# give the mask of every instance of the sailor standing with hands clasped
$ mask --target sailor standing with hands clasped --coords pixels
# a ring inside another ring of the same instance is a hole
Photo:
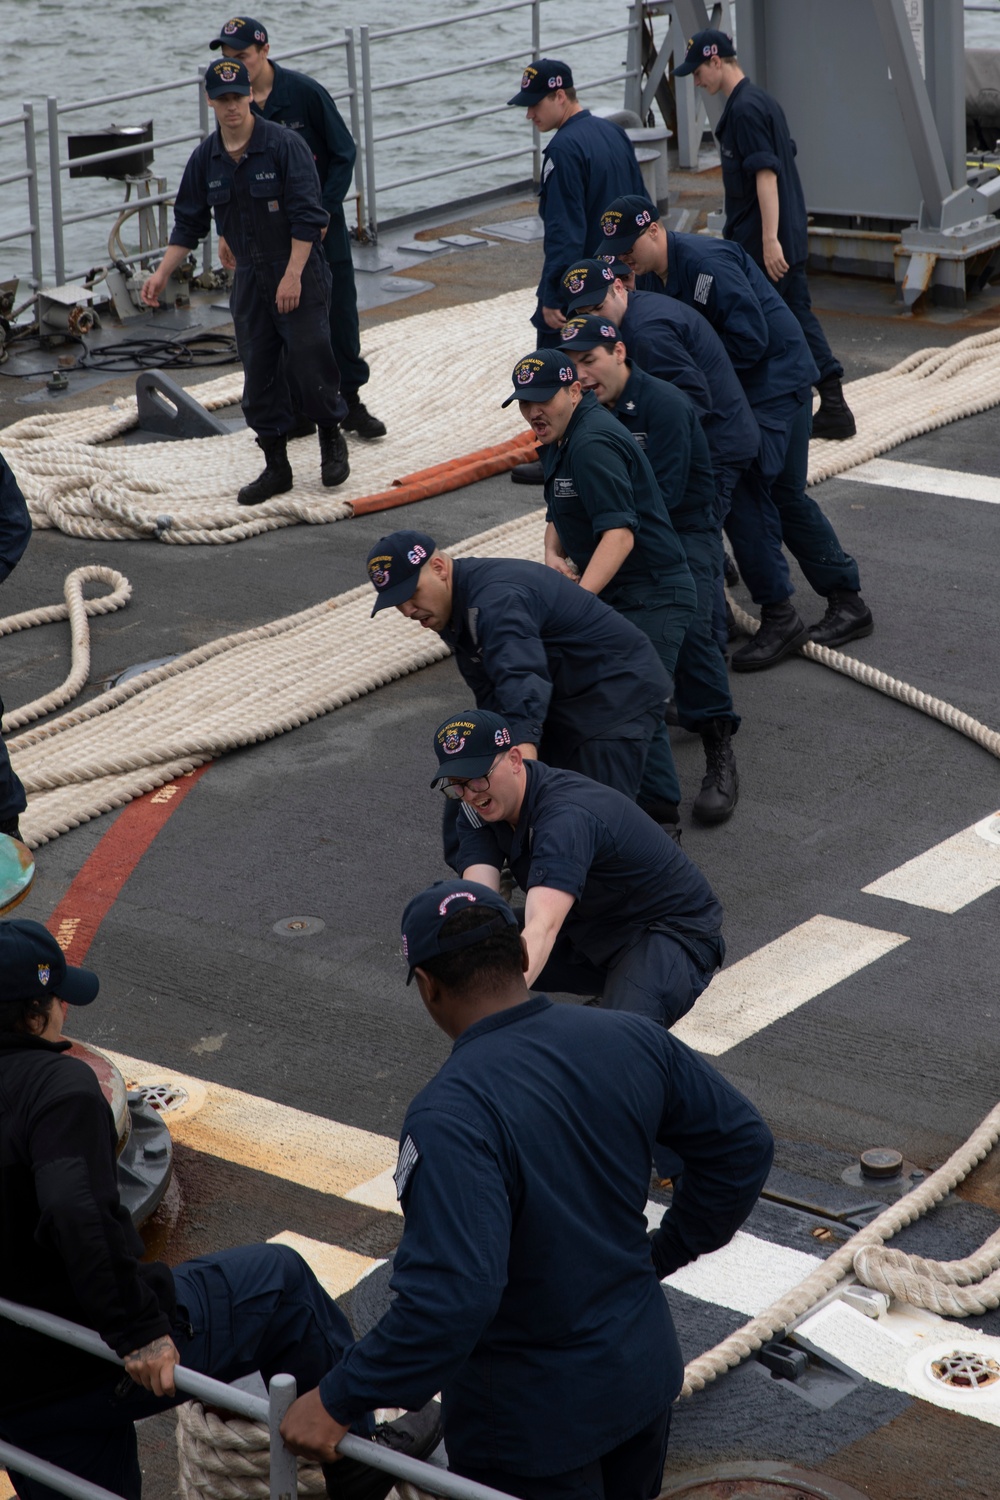
[[[205,75],[205,90],[219,126],[191,155],[178,188],[170,243],[157,269],[141,288],[144,304],[156,308],[169,277],[208,232],[213,212],[218,234],[225,238],[237,264],[230,302],[238,351],[244,366],[243,412],[267,461],[262,475],[239,491],[238,503],[255,505],[292,489],[293,478],[287,455],[287,436],[294,424],[296,410],[318,425],[322,481],[327,487],[342,484],[349,474],[346,442],[339,425],[348,410],[339,393],[339,373],[329,339],[330,270],[320,247],[329,222],[311,152],[295,132],[253,116],[251,83],[245,66],[237,61],[223,58],[211,64]]]

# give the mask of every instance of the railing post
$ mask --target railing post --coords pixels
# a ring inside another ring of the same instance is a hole
[[[541,54],[541,0],[532,0],[531,11],[532,39],[532,49],[531,53],[532,61],[537,60]],[[540,133],[533,127],[533,153],[532,174],[535,187],[539,186],[541,181],[542,159],[542,145]]]
[[[626,74],[623,107],[641,116],[641,53],[640,40],[641,10],[639,5],[633,3],[628,6],[628,18],[626,61]]]
[[[270,1482],[270,1500],[297,1500],[297,1459],[285,1446],[280,1434],[280,1424],[296,1397],[296,1380],[289,1374],[279,1374],[272,1377],[269,1384]]]
[[[349,105],[352,136],[358,149],[354,169],[355,184],[358,194],[358,233],[364,232],[367,224],[367,202],[364,176],[366,153],[363,143],[359,145],[361,134],[361,119],[358,94],[358,84],[354,32],[351,26],[344,29],[347,43],[345,59],[350,93]]]
[[[25,154],[28,173],[28,197],[31,232],[30,236],[33,290],[37,291],[41,285],[43,274],[36,143],[34,108],[32,103],[23,103],[25,134]]]
[[[378,230],[375,179],[375,158],[369,27],[363,24],[360,28],[361,44],[361,64],[364,118],[364,149],[367,192],[368,228],[372,239],[377,242]]]
[[[47,114],[49,141],[50,184],[55,281],[57,285],[63,284],[65,277],[65,262],[63,236],[61,179],[59,140],[59,116],[57,99],[49,95],[47,99]]]
[[[201,80],[196,85],[197,89],[199,116],[199,128],[203,139],[207,139],[215,127],[214,119],[210,119],[208,101]],[[213,233],[210,220],[210,227],[203,244],[202,255],[202,265],[203,273],[208,274],[212,269],[212,258]]]

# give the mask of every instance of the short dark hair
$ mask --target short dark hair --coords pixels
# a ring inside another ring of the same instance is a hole
[[[576,88],[573,86],[567,86],[559,90],[551,90],[546,94],[545,98],[553,98],[556,92],[562,91],[570,102],[576,103],[578,99]]]
[[[518,926],[508,925],[500,932],[489,935],[480,942],[454,952],[438,955],[419,966],[447,989],[461,993],[473,990],[496,991],[523,977],[521,938]],[[470,906],[449,917],[441,926],[440,933],[442,937],[456,936],[496,920],[498,913],[485,906]]]
[[[32,1031],[31,1022],[35,1020],[47,1020],[54,996],[41,995],[19,1000],[0,1000],[0,1033],[11,1033],[26,1034]]]

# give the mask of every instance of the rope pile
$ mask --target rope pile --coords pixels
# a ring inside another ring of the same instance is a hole
[[[249,429],[212,437],[107,447],[108,442],[137,426],[136,397],[122,398],[112,405],[62,413],[38,413],[14,424],[3,432],[4,455],[16,473],[36,528],[57,528],[73,536],[104,540],[152,539],[174,544],[233,542],[297,523],[326,524],[347,518],[376,498],[399,504],[401,486],[413,500],[509,467],[533,453],[534,440],[515,410],[500,410],[511,367],[533,341],[522,292],[514,292],[476,305],[428,312],[378,326],[365,335],[371,378],[365,393],[374,410],[391,412],[389,437],[372,444],[348,437],[352,472],[345,484],[331,491],[321,484],[317,438],[303,438],[289,445],[295,483],[293,491],[250,509],[236,504],[237,489],[260,473],[262,458]],[[207,410],[217,410],[240,400],[244,377],[237,371],[188,389]],[[437,464],[440,453],[457,451],[467,457]],[[476,352],[467,353],[470,326],[476,330]],[[430,465],[432,484],[421,491]]]

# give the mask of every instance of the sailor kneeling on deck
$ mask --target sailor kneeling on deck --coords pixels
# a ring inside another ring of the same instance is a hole
[[[267,461],[261,476],[238,491],[239,504],[257,504],[292,489],[293,478],[287,455],[287,437],[300,413],[318,425],[322,480],[325,486],[341,485],[350,473],[345,439],[339,424],[347,413],[328,330],[332,277],[321,247],[329,222],[312,153],[296,132],[251,114],[252,91],[246,67],[225,57],[209,65],[205,80],[206,94],[218,120],[218,130],[197,147],[187,163],[176,197],[174,226],[164,258],[140,292],[145,305],[156,307],[169,277],[208,232],[212,215],[237,264],[230,303],[245,380],[242,408]]]
[[[511,910],[495,891],[474,882],[441,882],[412,899],[402,918],[404,956],[428,1013],[455,1045],[443,1067],[411,1104],[403,1124],[395,1183],[406,1221],[390,1284],[397,1295],[383,1318],[311,1392],[291,1405],[281,1435],[294,1452],[328,1462],[355,1415],[380,1404],[418,1407],[440,1388],[450,1469],[525,1500],[645,1500],[659,1492],[672,1404],[682,1386],[683,1360],[659,1278],[727,1242],[747,1217],[766,1178],[773,1148],[769,1132],[754,1107],[693,1051],[642,1017],[560,1006],[525,987],[526,952]],[[644,1214],[653,1145],[659,1140],[683,1156],[686,1168],[652,1241]]]

